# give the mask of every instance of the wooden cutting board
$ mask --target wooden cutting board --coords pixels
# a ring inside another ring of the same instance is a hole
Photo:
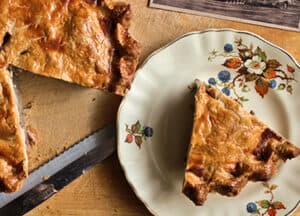
[[[37,144],[28,147],[31,171],[93,131],[115,120],[117,109],[122,98],[92,89],[88,89],[61,81],[38,76],[23,72],[18,78],[17,83],[19,87],[23,106],[32,108],[25,109],[26,120],[38,131],[39,137]],[[94,168],[68,186],[56,195],[27,214],[27,216],[68,215],[131,215],[151,215],[136,197],[126,181],[116,156],[114,155]],[[126,0],[131,3],[134,14],[134,18],[131,30],[132,34],[143,44],[142,61],[152,52],[179,36],[190,31],[196,31],[211,28],[232,28],[251,31],[258,34],[272,42],[287,50],[300,62],[300,33],[293,32],[240,23],[205,17],[147,8],[148,0]],[[294,214],[300,215],[300,210]]]

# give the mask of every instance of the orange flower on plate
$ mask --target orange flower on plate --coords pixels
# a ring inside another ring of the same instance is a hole
[[[287,65],[287,68],[288,72],[292,73],[295,72],[295,68],[289,65]]]
[[[276,73],[274,69],[272,68],[267,68],[263,74],[265,78],[270,79],[271,79],[276,77]]]
[[[228,68],[235,69],[239,68],[242,64],[242,60],[239,58],[232,58],[228,59],[225,61],[223,65]]]
[[[276,216],[277,212],[275,209],[268,209],[267,213],[268,213],[269,216]]]

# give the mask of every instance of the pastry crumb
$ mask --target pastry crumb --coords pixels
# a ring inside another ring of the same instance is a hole
[[[27,125],[26,128],[26,132],[27,136],[28,144],[31,145],[31,146],[36,144],[38,140],[39,139],[37,130],[30,125]]]
[[[45,181],[49,179],[51,177],[49,176],[43,176],[43,180]]]
[[[33,105],[33,103],[34,102],[30,101],[28,103],[23,106],[24,111],[26,109],[31,109]]]

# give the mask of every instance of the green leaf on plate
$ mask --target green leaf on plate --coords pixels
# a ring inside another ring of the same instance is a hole
[[[240,97],[240,99],[242,102],[246,102],[250,100],[249,99],[244,97]]]
[[[269,201],[267,200],[261,200],[256,202],[260,207],[265,209],[269,208],[270,204],[271,205]]]
[[[136,123],[136,127],[138,131],[140,131],[142,126],[141,127],[140,121],[137,121]]]
[[[133,133],[139,133],[140,129],[141,129],[141,125],[139,121],[136,122],[136,123],[131,126],[131,129]]]
[[[255,51],[258,56],[260,57],[263,62],[266,62],[267,57],[265,52],[263,51],[262,50],[260,47],[257,47],[256,51]]]
[[[251,89],[246,85],[245,84],[242,88],[242,92],[249,92]]]

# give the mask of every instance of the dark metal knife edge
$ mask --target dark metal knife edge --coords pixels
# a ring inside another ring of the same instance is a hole
[[[24,185],[21,191],[11,194],[0,194],[0,203],[1,207],[0,211],[0,215],[11,216],[23,215],[50,197],[63,188],[96,164],[106,158],[114,152],[116,148],[115,139],[115,126],[109,126],[95,133],[76,144],[72,147],[53,159],[30,174],[29,179]],[[84,148],[80,144],[84,143]],[[47,175],[49,178],[44,180]],[[52,168],[54,172],[50,172]]]

